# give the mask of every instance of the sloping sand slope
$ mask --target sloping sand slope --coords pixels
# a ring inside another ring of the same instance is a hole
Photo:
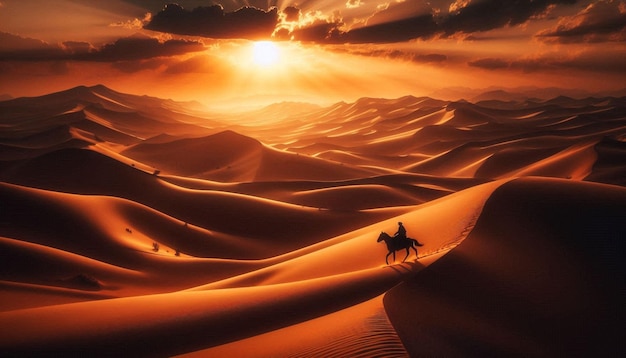
[[[0,315],[2,324],[11,324],[15,329],[0,339],[4,352],[24,354],[60,353],[168,355],[187,352],[235,340],[300,322],[366,301],[381,294],[427,265],[461,241],[472,227],[485,199],[499,184],[495,183],[477,187],[415,208],[409,213],[274,259],[274,263],[266,269],[192,290],[163,294],[158,294],[9,311]],[[394,266],[384,266],[385,244],[376,243],[377,231],[392,230],[397,220],[404,220],[415,236],[425,243],[422,255],[427,255],[418,263],[410,263]],[[142,260],[149,260],[158,266],[153,269],[146,267],[142,271],[147,273],[156,270],[167,277],[166,270],[185,268],[189,274],[202,275],[203,266],[191,267],[185,259],[167,265],[147,256]]]
[[[333,313],[287,327],[219,346],[182,355],[180,357],[224,357],[228,356],[239,357],[372,357],[407,358],[407,352],[388,319],[382,303],[383,295],[370,300]]]
[[[385,308],[411,356],[437,356],[458,357],[469,356],[623,356],[626,351],[622,339],[626,330],[623,303],[626,268],[623,258],[626,251],[626,190],[621,187],[593,184],[585,184],[535,178],[528,178],[507,183],[497,189],[487,202],[476,226],[467,239],[453,251],[405,283],[391,290],[385,297]]]
[[[301,156],[268,148],[258,141],[231,131],[224,131],[210,136],[199,138],[184,139],[166,143],[146,144],[138,144],[120,153],[138,161],[161,169],[164,173],[169,174],[229,182],[258,181],[310,179],[319,180],[334,180],[358,178],[381,172],[326,161],[305,156]]]
[[[403,275],[393,270],[377,269],[289,284],[233,289],[175,293],[98,301],[7,312],[0,315],[3,325],[11,324],[12,329],[1,337],[0,346],[7,355],[59,354],[121,355],[165,356],[189,351],[230,341],[302,321],[352,305],[368,297],[379,295],[400,281]]]

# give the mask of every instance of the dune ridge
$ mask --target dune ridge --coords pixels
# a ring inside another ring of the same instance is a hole
[[[625,351],[619,337],[624,330],[624,317],[621,300],[626,269],[621,258],[626,247],[623,239],[626,232],[626,190],[622,187],[539,178],[525,178],[502,184],[488,199],[474,229],[458,247],[413,278],[393,289],[385,297],[385,308],[411,356],[433,355],[462,356],[468,353],[490,356],[552,356],[556,355],[583,356],[593,355],[620,356]],[[412,302],[411,306],[401,305],[406,302]]]
[[[159,355],[169,355],[227,342],[303,320],[356,303],[362,296],[369,297],[380,294],[399,282],[399,275],[396,271],[376,269],[375,272],[358,272],[337,277],[326,278],[289,284],[287,289],[281,285],[196,292],[184,292],[105,300],[12,311],[0,314],[2,323],[21,322],[1,338],[0,345],[6,354],[62,354],[93,353],[105,355],[116,354],[145,354],[151,350]],[[54,322],[48,325],[32,325],[36,322]],[[108,313],[102,315],[94,314],[95,310]],[[87,314],[91,319],[80,319]],[[284,315],[285,311],[292,314]],[[303,306],[309,309],[299,309]]]
[[[625,318],[620,308],[626,269],[623,265],[626,209],[626,98],[571,98],[496,100],[485,97],[474,103],[408,96],[395,99],[369,98],[324,107],[284,102],[246,113],[207,113],[196,104],[125,94],[100,86],[83,86],[40,97],[18,98],[0,102],[0,245],[0,324],[13,327],[0,337],[0,351],[7,355],[172,356],[487,356],[624,355],[619,340]],[[375,241],[382,231],[393,234],[402,221],[411,237],[424,244],[403,263],[404,250],[386,265],[387,245]]]
[[[406,357],[407,353],[388,320],[382,306],[382,295],[373,299],[330,314],[310,320],[288,327],[265,333],[236,342],[182,355],[180,357],[224,356],[230,355],[239,356],[274,357],[278,356],[293,357],[320,356],[366,356]]]

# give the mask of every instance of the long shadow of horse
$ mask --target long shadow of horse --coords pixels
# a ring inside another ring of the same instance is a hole
[[[388,264],[388,257],[392,254],[394,263],[396,259],[395,252],[404,249],[406,250],[406,255],[402,262],[403,262],[409,257],[410,253],[409,249],[414,249],[416,256],[416,260],[418,256],[417,246],[424,246],[416,240],[411,238],[403,238],[399,237],[391,236],[385,232],[381,232],[376,242],[384,241],[387,246],[388,252],[385,258],[387,266]]]

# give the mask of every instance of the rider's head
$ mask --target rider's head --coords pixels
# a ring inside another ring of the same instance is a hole
[[[401,226],[403,225],[402,222],[398,222],[398,225]]]

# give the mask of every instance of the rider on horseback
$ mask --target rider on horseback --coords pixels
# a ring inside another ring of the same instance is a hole
[[[393,255],[393,262],[395,262],[395,251],[406,250],[406,255],[403,262],[408,258],[411,249],[415,252],[416,258],[419,258],[417,248],[415,247],[424,246],[416,240],[412,238],[407,237],[407,232],[402,223],[403,222],[398,222],[399,227],[396,233],[392,236],[383,231],[380,234],[376,242],[384,241],[387,246],[388,252],[385,258],[386,263],[389,264],[388,260],[389,256]]]
[[[407,232],[402,222],[398,222],[398,226],[399,226],[397,231],[394,235],[394,238],[397,238],[401,240],[406,240],[407,238]]]

